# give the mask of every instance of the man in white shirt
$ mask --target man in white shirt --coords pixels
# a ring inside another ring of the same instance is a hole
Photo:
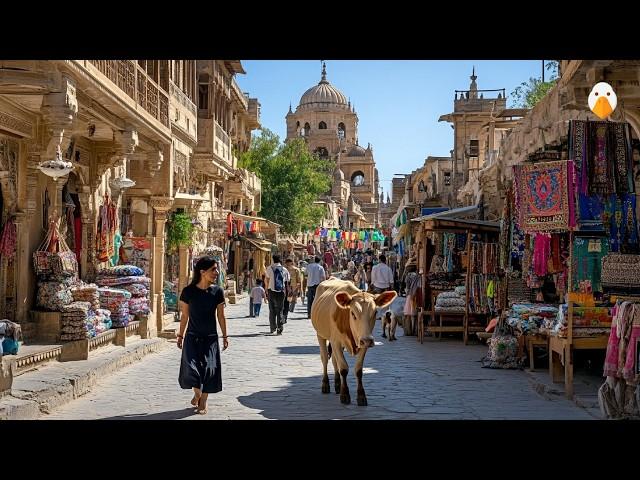
[[[277,330],[277,336],[283,333],[283,310],[287,287],[290,281],[290,275],[287,269],[282,266],[280,256],[276,254],[273,257],[273,264],[266,269],[265,277],[267,296],[269,307],[269,317],[271,333]]]
[[[312,305],[314,300],[317,287],[320,283],[326,279],[326,274],[324,268],[320,265],[321,260],[319,256],[315,256],[315,263],[310,263],[307,267],[306,271],[307,277],[307,300],[308,318],[310,318]]]
[[[394,284],[393,270],[386,264],[386,256],[382,253],[379,258],[379,263],[373,267],[371,275],[372,279],[372,293],[381,293],[388,290],[391,290]]]

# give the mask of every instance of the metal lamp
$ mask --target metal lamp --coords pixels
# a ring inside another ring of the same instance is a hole
[[[48,176],[52,177],[55,182],[58,178],[66,175],[70,173],[74,168],[72,163],[67,161],[62,160],[60,147],[58,144],[56,151],[56,159],[52,160],[44,161],[38,165],[38,169]]]

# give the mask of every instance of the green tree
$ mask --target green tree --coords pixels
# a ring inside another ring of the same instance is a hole
[[[549,81],[543,82],[541,78],[536,78],[532,77],[526,82],[521,83],[511,94],[512,103],[514,108],[533,108],[551,89],[557,83],[558,61],[550,61],[544,66],[550,73]]]
[[[262,129],[260,135],[253,137],[250,150],[241,156],[239,162],[240,166],[254,172],[261,178],[262,188],[262,203],[261,216],[282,225],[281,231],[293,234],[318,224],[324,215],[324,207],[312,203],[322,194],[326,193],[331,186],[331,173],[333,169],[333,161],[323,160],[309,152],[306,142],[301,137],[281,145],[279,137],[267,129]]]

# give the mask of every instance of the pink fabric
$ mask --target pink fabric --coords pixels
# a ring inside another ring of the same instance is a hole
[[[567,190],[569,210],[569,228],[575,227],[577,223],[576,218],[575,205],[577,188],[576,187],[576,175],[574,162],[570,161],[569,160],[567,168],[567,175],[568,181]]]
[[[534,273],[538,276],[543,276],[547,274],[548,265],[548,261],[551,251],[551,239],[550,235],[544,234],[536,234],[534,241],[534,252],[533,256],[534,266]]]
[[[616,377],[618,368],[618,359],[619,339],[617,333],[617,329],[615,323],[612,325],[607,348],[606,353],[604,367],[604,376],[611,376]]]
[[[640,305],[635,304],[632,318],[628,320],[632,323],[631,328],[630,338],[627,346],[626,357],[622,373],[623,377],[630,383],[635,383],[636,376],[635,372],[636,362],[636,351],[637,341],[640,337]]]

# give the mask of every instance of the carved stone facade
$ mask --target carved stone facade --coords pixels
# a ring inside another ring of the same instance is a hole
[[[306,91],[302,96],[294,113],[290,108],[286,116],[287,128],[287,140],[303,137],[307,143],[310,151],[317,154],[321,157],[333,159],[336,163],[336,169],[341,171],[334,175],[334,182],[331,195],[343,210],[349,209],[349,199],[352,198],[357,206],[353,211],[356,218],[361,210],[365,218],[361,226],[374,227],[380,224],[379,183],[378,174],[373,156],[373,150],[370,144],[365,148],[359,145],[358,132],[358,118],[355,108],[342,92],[327,81],[326,66],[324,64],[320,82]],[[347,182],[350,187],[347,193],[343,187],[342,181]],[[350,219],[344,228],[350,228],[352,223]]]

